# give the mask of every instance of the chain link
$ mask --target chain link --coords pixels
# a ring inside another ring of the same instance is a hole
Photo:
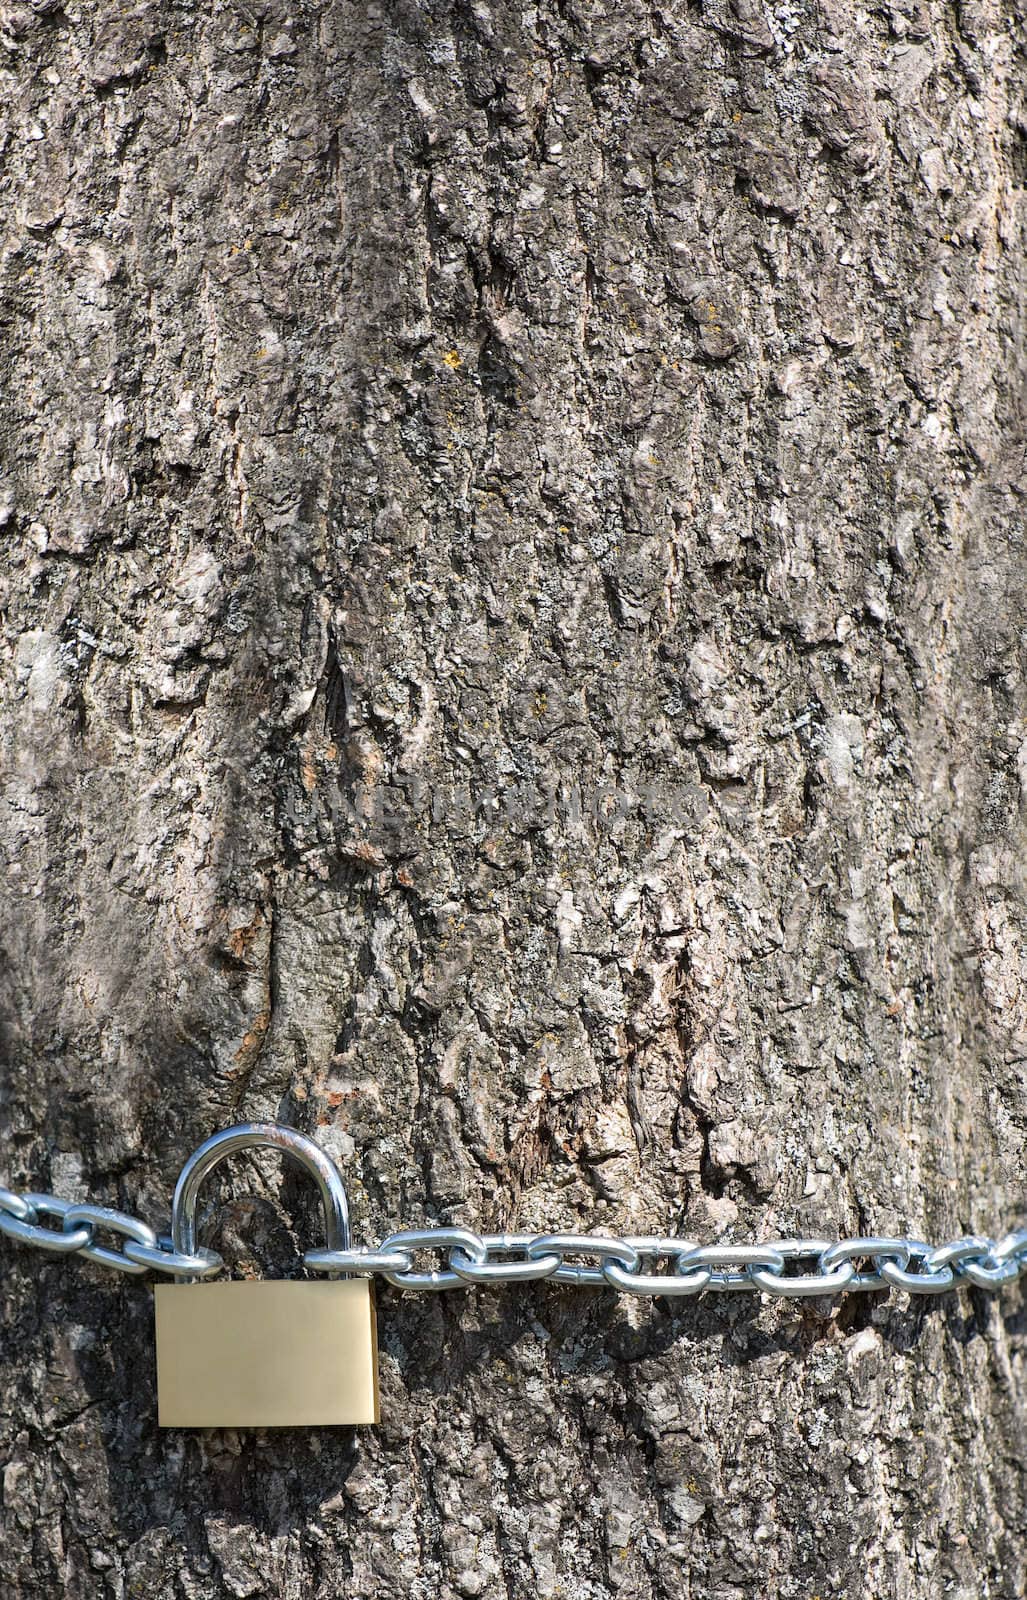
[[[799,1298],[898,1289],[914,1295],[936,1295],[969,1286],[993,1292],[1027,1272],[1027,1230],[1015,1230],[996,1240],[970,1235],[935,1245],[907,1237],[863,1236],[841,1239],[772,1239],[761,1243],[704,1245],[676,1236],[627,1236],[509,1233],[479,1234],[467,1228],[442,1226],[397,1231],[372,1248],[307,1250],[303,1262],[315,1274],[382,1275],[391,1285],[415,1293],[549,1281],[573,1287],[608,1287],[637,1297],[689,1297],[705,1292],[762,1292],[774,1298]],[[122,1211],[33,1192],[19,1193],[0,1186],[0,1235],[51,1253],[81,1257],[130,1276],[152,1271],[174,1277],[207,1278],[224,1267],[222,1257],[212,1250],[177,1251],[170,1237]],[[440,1255],[440,1264],[426,1268],[414,1259],[425,1253]],[[114,1246],[96,1242],[98,1233],[112,1234],[124,1242]]]
[[[486,1258],[485,1242],[475,1233],[459,1227],[441,1227],[432,1229],[404,1230],[391,1235],[382,1242],[380,1249],[384,1252],[392,1250],[401,1252],[405,1258],[405,1266],[397,1270],[385,1269],[382,1274],[393,1286],[426,1292],[435,1292],[465,1285],[465,1280],[451,1267],[442,1270],[418,1271],[413,1264],[412,1253],[421,1250],[456,1250],[477,1261],[484,1262]]]
[[[600,1236],[582,1236],[566,1233],[555,1233],[533,1237],[525,1249],[525,1257],[535,1262],[552,1256],[557,1263],[547,1274],[554,1282],[570,1284],[576,1287],[602,1285],[606,1282],[605,1267],[611,1260],[630,1272],[636,1272],[641,1264],[641,1256],[626,1241]],[[567,1264],[564,1257],[568,1254],[597,1256],[600,1264],[596,1267]]]
[[[752,1275],[754,1270],[771,1268],[777,1274],[783,1271],[784,1258],[775,1248],[762,1245],[691,1246],[677,1259],[677,1269],[686,1271],[697,1267],[710,1269],[709,1287],[721,1291],[752,1291],[755,1285]]]
[[[92,1225],[84,1224],[67,1231],[49,1228],[38,1223],[39,1216],[49,1216],[62,1221],[73,1203],[53,1196],[29,1192],[17,1198],[25,1208],[20,1218],[5,1207],[0,1212],[0,1231],[15,1240],[53,1253],[64,1254],[76,1253],[89,1247],[93,1238]]]
[[[146,1270],[151,1269],[173,1276],[187,1278],[212,1276],[224,1266],[223,1258],[216,1252],[204,1249],[191,1253],[175,1251],[171,1239],[159,1236],[155,1247],[128,1239],[122,1251],[126,1259]]]
[[[611,1258],[603,1262],[603,1274],[605,1282],[619,1291],[639,1296],[666,1295],[670,1297],[684,1297],[699,1293],[711,1283],[712,1274],[710,1267],[701,1266],[693,1270],[683,1270],[682,1259],[699,1247],[693,1242],[674,1237],[650,1236],[631,1236],[624,1241],[635,1250],[643,1264],[654,1264],[663,1256],[671,1259],[670,1269],[663,1272],[632,1272]]]
[[[457,1246],[449,1250],[449,1266],[468,1284],[511,1284],[526,1281],[539,1281],[551,1276],[559,1269],[562,1258],[556,1251],[529,1256],[528,1248],[539,1241],[533,1235],[523,1234],[490,1234],[481,1236],[485,1254],[483,1259],[477,1259]],[[500,1255],[508,1259],[495,1260]]]
[[[835,1267],[825,1267],[824,1256],[832,1247],[830,1242],[822,1240],[781,1239],[772,1241],[773,1247],[785,1263],[800,1264],[807,1260],[813,1260],[814,1270],[787,1274],[772,1267],[754,1267],[750,1273],[754,1286],[775,1297],[811,1297],[823,1294],[833,1295],[850,1288],[856,1271],[848,1260]]]
[[[79,1226],[83,1225],[112,1232],[149,1249],[157,1249],[157,1236],[152,1227],[124,1213],[112,1209],[86,1204],[74,1204],[69,1207],[61,1222],[65,1232],[74,1234]],[[92,1261],[130,1275],[141,1275],[148,1270],[147,1265],[128,1258],[121,1249],[114,1249],[91,1242],[81,1247],[75,1252]]]

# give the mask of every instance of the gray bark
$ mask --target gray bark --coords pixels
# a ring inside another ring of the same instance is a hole
[[[360,1241],[427,1220],[537,1230],[678,1231],[704,1241],[905,1230],[932,1239],[1022,1222],[1027,1093],[1024,830],[1025,21],[997,3],[765,6],[758,1],[446,4],[13,4],[3,6],[4,690],[3,1180],[165,1219],[177,1168],[202,1137],[242,1117],[277,1117],[316,1134],[344,1165]],[[147,1284],[3,1247],[0,1590],[12,1600],[332,1596],[1019,1597],[1027,1586],[1023,1294],[778,1305],[756,1296],[650,1303],[547,1286],[434,1298],[379,1294],[384,1419],[379,1431],[187,1435],[156,1431]],[[263,1159],[231,1168],[206,1236],[229,1256],[281,1273],[317,1232],[303,1181]]]

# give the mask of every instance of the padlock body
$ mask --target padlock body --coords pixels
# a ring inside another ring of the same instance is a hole
[[[158,1285],[155,1290],[159,1426],[165,1427],[272,1427],[368,1424],[379,1422],[376,1323],[372,1285],[368,1278],[319,1281],[270,1280]]]

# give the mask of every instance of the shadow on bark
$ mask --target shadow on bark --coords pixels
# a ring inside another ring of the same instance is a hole
[[[26,1429],[42,1450],[91,1411],[106,1454],[112,1523],[129,1540],[170,1523],[203,1554],[203,1520],[212,1516],[268,1535],[303,1529],[331,1509],[346,1521],[363,1513],[341,1499],[355,1466],[374,1447],[373,1438],[354,1429],[181,1432],[157,1429],[151,1297],[140,1285],[58,1263],[32,1263],[42,1273],[39,1295],[26,1299],[20,1316],[3,1334],[8,1351],[44,1348],[51,1410],[40,1416],[29,1370],[23,1370]],[[543,1343],[569,1413],[585,1432],[580,1383],[601,1374],[621,1400],[615,1408],[626,1437],[644,1453],[654,1441],[637,1396],[655,1377],[652,1364],[676,1347],[690,1347],[696,1358],[687,1367],[714,1380],[715,1369],[750,1368],[758,1381],[760,1364],[784,1353],[802,1363],[816,1347],[872,1325],[891,1350],[914,1357],[933,1326],[964,1347],[996,1331],[992,1319],[1000,1318],[1006,1339],[1027,1333],[1027,1295],[999,1302],[980,1292],[891,1307],[883,1320],[873,1321],[879,1296],[851,1297],[830,1320],[807,1303],[776,1326],[761,1326],[762,1303],[738,1297],[717,1303],[655,1304],[636,1326],[621,1301],[552,1288],[532,1293],[524,1287],[458,1302],[383,1296],[379,1306],[383,1362],[383,1443],[398,1419],[430,1413],[433,1396],[448,1395],[455,1411],[474,1414],[485,1381],[509,1356],[538,1366],[526,1343]],[[466,1326],[470,1317],[489,1317],[485,1326]],[[404,1425],[416,1446],[417,1423]],[[749,1385],[747,1406],[760,1397]]]

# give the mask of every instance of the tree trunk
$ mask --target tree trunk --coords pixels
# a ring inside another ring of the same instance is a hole
[[[203,1137],[244,1117],[282,1119],[315,1135],[344,1166],[359,1243],[429,1221],[536,1231],[675,1232],[702,1241],[898,1232],[935,1240],[1022,1222],[1027,1050],[1024,618],[1025,18],[991,0],[765,9],[757,0],[445,5],[350,3],[82,6],[14,0],[4,8],[5,585],[3,1182],[128,1209],[164,1228],[177,1169]],[[544,1284],[434,1296],[379,1292],[383,1420],[378,1430],[180,1433],[156,1430],[149,1283],[3,1244],[1,1593],[12,1600],[414,1597],[1020,1597],[1027,1586],[1023,1294],[858,1295],[798,1304],[741,1295],[648,1301]],[[280,1275],[317,1239],[317,1205],[302,1177],[261,1156],[210,1185],[207,1242]]]

